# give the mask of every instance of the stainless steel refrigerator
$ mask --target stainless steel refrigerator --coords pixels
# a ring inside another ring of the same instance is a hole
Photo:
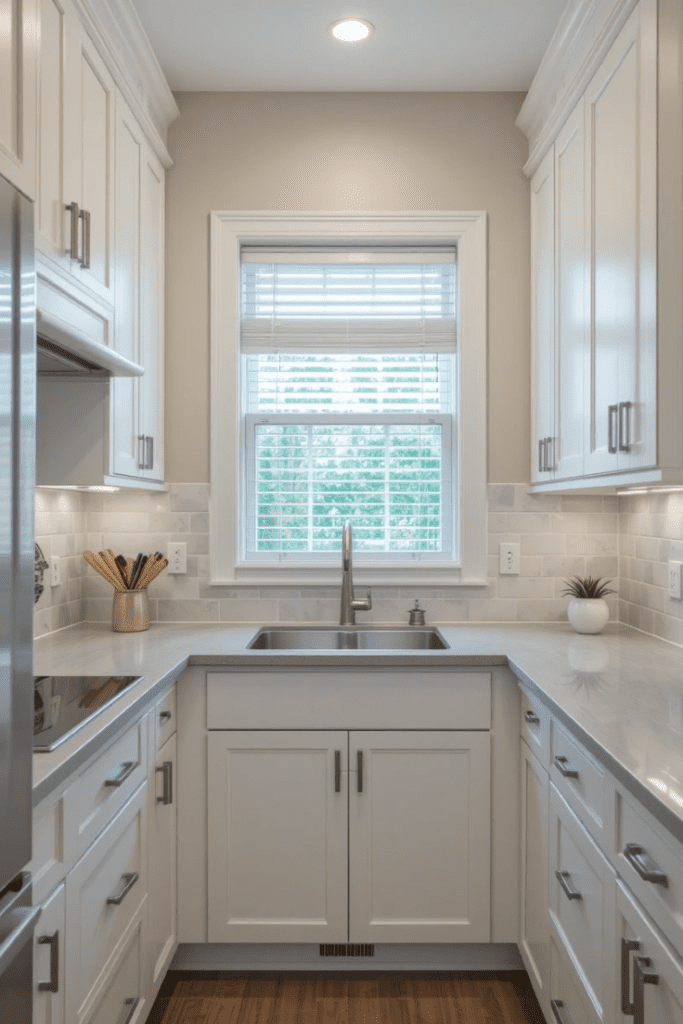
[[[31,885],[28,865],[31,857],[33,692],[32,637],[34,542],[35,414],[35,282],[32,204],[0,176],[0,1020],[20,1024],[31,1024],[33,931],[41,909],[31,907]]]

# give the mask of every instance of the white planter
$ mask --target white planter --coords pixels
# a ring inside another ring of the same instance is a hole
[[[577,598],[572,598],[569,603],[567,611],[569,622],[578,633],[593,634],[600,633],[609,620],[609,608],[606,601],[602,598],[593,599]]]

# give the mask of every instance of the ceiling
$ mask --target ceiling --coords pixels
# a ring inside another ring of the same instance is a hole
[[[188,0],[132,0],[173,91],[526,91],[568,0],[358,0]],[[375,25],[374,35],[360,44],[341,44],[327,30],[331,22],[348,15],[364,18]]]

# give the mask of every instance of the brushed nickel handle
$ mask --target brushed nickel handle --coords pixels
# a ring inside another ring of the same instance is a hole
[[[608,453],[617,453],[617,443],[616,438],[618,427],[618,404],[608,406]]]
[[[565,756],[556,755],[553,762],[564,778],[578,778],[579,774],[578,770],[572,767]]]
[[[65,207],[70,213],[70,239],[69,254],[71,259],[79,261],[78,240],[79,216],[79,206],[77,202],[72,202]]]
[[[335,792],[341,792],[341,750],[335,750],[334,761]]]
[[[129,761],[122,764],[118,775],[104,781],[104,786],[118,788],[128,779],[139,766],[139,762]]]
[[[146,436],[146,464],[145,468],[149,470],[153,470],[154,460],[154,438],[151,436]]]
[[[120,905],[125,897],[130,891],[139,879],[139,875],[136,871],[131,873],[125,873],[122,877],[125,883],[124,886],[120,892],[114,896],[108,897],[106,901],[107,905]]]
[[[357,792],[362,794],[363,790],[363,751],[357,751]]]
[[[540,439],[538,443],[539,447],[538,462],[538,469],[539,473],[544,472],[545,468],[545,443],[544,439]]]
[[[50,982],[38,982],[38,990],[57,993],[59,989],[59,932],[58,930],[52,935],[46,935],[40,936],[37,940],[38,944],[43,944],[50,945]]]
[[[557,1024],[568,1024],[560,1010],[565,1006],[562,1000],[551,1000],[550,1005]]]
[[[146,463],[145,456],[146,458],[145,435],[138,435],[138,468],[142,470],[146,469]]]
[[[655,973],[643,969],[651,967],[651,958],[635,956],[634,959],[634,991],[633,1010],[634,1024],[645,1024],[644,991],[645,984],[651,984],[656,985],[659,981],[659,976]]]
[[[156,802],[166,805],[172,804],[173,800],[173,763],[170,761],[165,761],[162,765],[156,768],[156,773],[163,773],[163,796],[157,797]]]
[[[623,855],[644,881],[660,885],[666,888],[668,887],[668,878],[666,874],[641,845],[630,843],[624,847]]]
[[[132,997],[124,1000],[124,1006],[131,1006],[131,1009],[126,1018],[123,1024],[130,1024],[141,1001],[142,996],[136,998]]]
[[[81,264],[84,269],[90,269],[90,212],[85,210],[81,210],[79,215],[83,222],[82,227],[82,247],[83,255],[81,260]]]
[[[569,872],[556,870],[555,874],[565,894],[570,901],[575,900],[582,900],[582,893],[569,884],[571,876]]]
[[[619,446],[620,451],[628,452],[631,450],[630,423],[630,411],[632,406],[632,402],[620,402],[618,408]]]
[[[159,713],[159,717],[162,722],[171,720],[172,716],[172,712],[168,710],[164,710]]]
[[[552,472],[554,468],[554,438],[548,436],[545,443],[546,461],[545,468],[547,472]]]
[[[527,710],[524,715],[524,718],[527,723],[531,725],[536,725],[540,724],[540,719],[532,710]]]
[[[637,951],[640,947],[640,943],[635,940],[629,940],[622,937],[621,942],[621,977],[622,999],[622,1013],[625,1015],[634,1015],[634,1005],[630,998],[630,951]]]

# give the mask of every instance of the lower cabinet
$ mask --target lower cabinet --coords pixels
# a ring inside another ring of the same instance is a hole
[[[615,1017],[619,1024],[625,1022],[639,1024],[683,1024],[683,961],[677,957],[647,916],[622,881],[617,883],[617,944],[615,950],[620,978]]]
[[[149,999],[154,999],[175,951],[177,942],[177,868],[176,822],[177,818],[174,785],[176,777],[176,737],[174,733],[160,749],[155,760],[153,781],[149,788],[148,873],[149,902],[148,925],[149,972]]]
[[[144,900],[120,941],[116,960],[104,983],[96,1001],[95,1006],[84,1019],[84,1024],[141,1024],[146,1018],[151,1006],[145,995],[144,933],[144,916],[147,907]]]
[[[208,836],[209,942],[421,942],[487,942],[490,936],[490,734],[483,731],[351,731],[215,731],[208,734],[209,832]]]
[[[65,886],[63,882],[42,905],[42,911],[34,936],[33,961],[33,1024],[64,1024],[64,964],[65,942]]]
[[[520,808],[521,812],[520,831],[520,892],[519,949],[541,1008],[547,1016],[549,1009],[548,989],[550,978],[548,892],[548,814],[549,776],[524,741],[520,738]]]

